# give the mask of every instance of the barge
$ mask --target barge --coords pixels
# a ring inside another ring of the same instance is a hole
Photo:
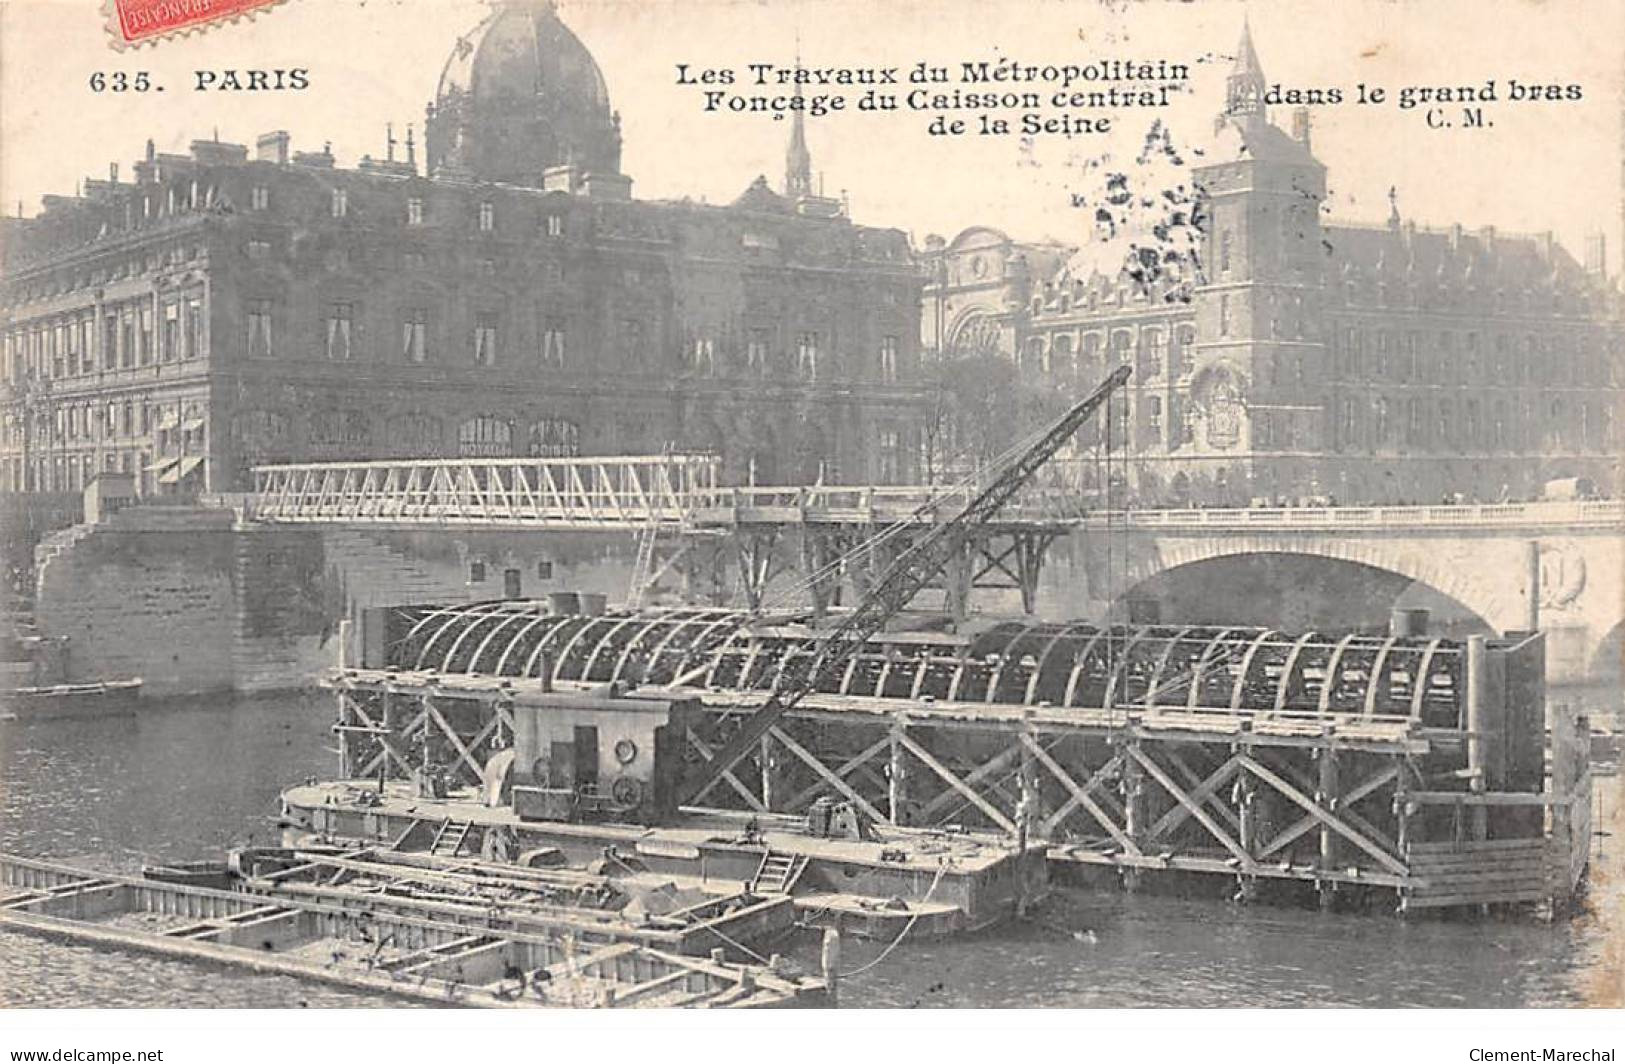
[[[541,920],[517,927],[482,926],[381,906],[351,906],[326,897],[211,889],[0,855],[0,927],[110,949],[126,950],[303,979],[435,1004],[475,1007],[815,1007],[833,1004],[833,992],[826,980],[793,972],[777,960],[765,965],[729,963],[720,949],[705,957],[672,952],[634,941],[604,940]]]
[[[950,633],[927,627],[876,632],[842,668],[816,674],[812,692],[720,773],[713,763],[785,675],[819,653],[827,632],[811,614],[767,618],[725,609],[647,609],[595,615],[560,614],[541,601],[367,609],[345,645],[352,661],[326,680],[338,695],[339,780],[287,790],[283,807],[295,830],[395,847],[419,817],[434,840],[495,837],[584,855],[601,846],[652,858],[673,874],[772,881],[799,865],[786,888],[809,919],[846,916],[877,929],[957,930],[985,926],[1042,898],[1050,875],[1131,889],[1194,889],[1218,896],[1394,911],[1503,908],[1565,912],[1585,887],[1591,840],[1587,721],[1545,705],[1543,636],[1533,632],[1456,640],[1428,634],[1425,616],[1402,610],[1391,632],[1287,633],[1261,628],[983,620]],[[697,774],[711,782],[695,793],[680,784]]]
[[[18,722],[109,717],[134,715],[138,710],[144,681],[136,679],[90,683],[16,687],[0,692],[0,720]]]

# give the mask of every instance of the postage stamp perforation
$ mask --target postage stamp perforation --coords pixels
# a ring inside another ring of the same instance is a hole
[[[103,0],[104,27],[110,47],[121,52],[137,50],[146,46],[154,46],[162,42],[206,33],[218,27],[253,20],[263,13],[282,4],[287,0],[212,0],[217,13],[179,14],[167,22],[155,19],[150,26],[132,32],[129,23],[134,12],[161,5],[165,0]],[[172,6],[186,6],[177,0],[171,0]]]

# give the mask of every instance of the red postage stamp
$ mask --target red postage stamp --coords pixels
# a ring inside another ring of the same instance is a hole
[[[168,37],[199,31],[217,23],[230,22],[284,2],[284,0],[105,0],[108,16],[107,28],[113,48],[120,49],[155,42]]]

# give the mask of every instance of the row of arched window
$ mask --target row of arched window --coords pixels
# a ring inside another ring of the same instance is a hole
[[[1019,366],[1026,375],[1049,375],[1062,379],[1078,378],[1086,382],[1096,380],[1122,364],[1133,364],[1135,382],[1142,383],[1156,379],[1166,373],[1177,379],[1188,378],[1194,370],[1195,329],[1193,325],[1183,324],[1174,326],[1126,327],[1080,334],[1064,333],[1030,337],[1024,342]]]

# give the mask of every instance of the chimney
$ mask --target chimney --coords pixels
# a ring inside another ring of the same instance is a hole
[[[1306,150],[1311,150],[1311,122],[1309,109],[1305,107],[1298,107],[1292,111],[1291,121],[1293,138],[1302,144]]]
[[[1587,272],[1600,279],[1606,277],[1606,244],[1605,235],[1600,231],[1589,234],[1586,239],[1585,266]]]
[[[1422,638],[1427,636],[1430,617],[1429,611],[1424,608],[1410,608],[1399,607],[1392,609],[1390,619],[1390,635],[1397,638]]]
[[[282,165],[289,163],[291,140],[290,134],[285,131],[275,131],[258,136],[256,143],[256,160],[267,161]]]

